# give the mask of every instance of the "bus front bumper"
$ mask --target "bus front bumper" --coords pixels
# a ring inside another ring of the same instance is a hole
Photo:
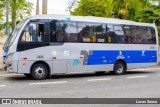
[[[14,61],[12,62],[11,62],[7,64],[8,63],[3,64],[3,68],[4,72],[11,73],[17,73],[18,71],[17,72],[17,67],[18,61]]]

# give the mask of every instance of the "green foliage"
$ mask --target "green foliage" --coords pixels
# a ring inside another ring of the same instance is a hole
[[[3,19],[4,14],[2,13],[4,13],[5,1],[6,0],[1,0],[0,3],[0,21],[4,20]]]
[[[150,3],[145,0],[114,0],[114,13],[115,11],[114,15],[115,14],[114,16],[121,19],[135,20],[137,16],[138,16],[140,11],[145,7],[149,5]]]
[[[12,26],[13,30],[16,24],[17,19],[18,20],[22,20],[31,15],[32,10],[33,8],[33,4],[29,2],[26,0],[10,0],[10,16],[12,20],[12,24],[13,28]],[[0,0],[0,21],[1,23],[4,18],[5,20],[5,16],[6,12],[5,14],[6,6],[5,8],[6,2],[6,0]]]
[[[75,10],[71,11],[70,11],[72,15],[86,16],[90,16],[107,17],[116,18],[130,20],[142,22],[149,23],[153,23],[154,21],[156,25],[159,33],[160,35],[160,0],[81,0],[78,2],[78,6]],[[153,1],[159,2],[159,5],[155,5],[154,6]]]
[[[11,0],[10,7],[11,5],[11,11],[12,25],[12,29],[13,31],[16,25],[16,20],[21,20],[31,15],[32,10],[33,8],[33,4],[25,0]]]
[[[113,8],[112,6],[113,0],[81,0],[79,3],[78,9],[77,7],[74,11],[71,11],[72,16],[73,15],[88,16],[93,16],[108,17],[112,17]]]
[[[73,11],[71,11],[72,16],[73,15],[86,16],[91,16],[108,17],[112,17],[116,18],[132,20],[136,20],[136,17],[140,14],[138,13],[146,7],[151,5],[151,3],[147,0],[80,0],[78,7]]]
[[[33,8],[33,4],[25,0],[11,0],[11,15],[14,15],[15,16],[14,12],[15,13],[16,12],[16,19],[18,20],[22,20],[27,17],[30,16]]]
[[[160,38],[160,5],[156,6],[157,5],[153,5],[149,7],[144,8],[142,11],[141,10],[139,15],[136,19],[137,21],[142,22],[149,23],[153,23],[154,22],[157,26],[157,28],[159,36]]]
[[[160,23],[160,6],[157,6],[153,5],[149,7],[147,7],[141,11],[140,12],[139,16],[137,17],[137,21],[151,23],[153,23],[154,20],[157,26],[158,25],[159,27]]]

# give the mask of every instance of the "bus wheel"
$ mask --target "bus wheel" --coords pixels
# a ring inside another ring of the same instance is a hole
[[[41,80],[46,79],[48,74],[48,70],[46,66],[44,64],[38,63],[39,64],[35,64],[32,68],[31,73],[32,78],[36,80]]]
[[[119,62],[116,62],[114,66],[113,73],[116,75],[120,75],[125,74],[126,70],[126,66],[125,65],[122,61],[117,61]]]

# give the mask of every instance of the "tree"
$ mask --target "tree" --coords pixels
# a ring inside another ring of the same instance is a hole
[[[70,12],[72,15],[89,16],[93,16],[108,17],[112,17],[122,19],[132,20],[136,20],[136,18],[139,14],[140,11],[151,4],[149,1],[150,0],[80,0],[79,4],[78,2],[78,7],[74,10]]]
[[[31,15],[31,12],[33,8],[33,4],[29,2],[28,2],[25,0],[11,0],[11,4],[10,2],[11,6],[11,11],[12,25],[12,31],[13,31],[16,25],[16,22],[19,18],[21,20],[25,18],[26,18],[26,17]]]
[[[4,13],[5,7],[5,0],[1,0],[0,3],[0,20],[3,20]]]
[[[160,5],[156,6],[157,5],[152,5],[152,6],[144,8],[140,13],[138,17],[137,16],[137,21],[142,22],[149,23],[153,23],[153,21],[156,25],[159,33],[158,33],[160,37]]]
[[[71,13],[73,9],[77,7],[78,1],[79,0],[69,0],[68,2],[68,6],[66,11],[69,11]]]
[[[150,3],[149,0],[114,0],[114,17],[122,19],[135,20],[136,20],[136,18],[141,10],[147,6],[151,4]]]
[[[75,10],[71,11],[72,16],[73,15],[88,16],[92,16],[107,17],[112,17],[113,15],[113,4],[112,6],[113,0],[81,0],[78,4],[78,6]]]

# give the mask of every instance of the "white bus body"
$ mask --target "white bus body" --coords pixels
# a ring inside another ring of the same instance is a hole
[[[116,75],[124,74],[127,69],[131,69],[144,67],[153,66],[158,64],[158,35],[156,27],[154,24],[140,23],[131,21],[108,18],[104,18],[85,16],[74,16],[52,15],[41,15],[37,16],[33,16],[23,21],[17,26],[15,30],[12,34],[10,38],[6,41],[4,48],[3,63],[4,71],[9,72],[14,72],[20,74],[30,75],[35,79],[45,79],[47,76],[56,74],[77,73],[82,73],[102,71],[114,71]],[[40,38],[43,41],[39,41]]]

